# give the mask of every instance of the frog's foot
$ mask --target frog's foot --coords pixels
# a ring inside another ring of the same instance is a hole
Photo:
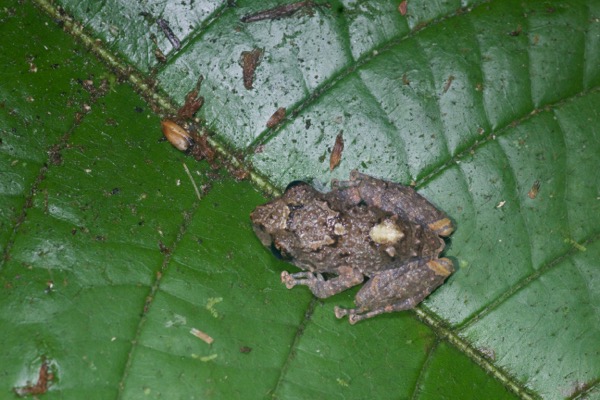
[[[388,313],[406,310],[414,308],[418,303],[418,302],[412,299],[411,299],[384,306],[371,310],[366,309],[366,307],[351,309],[347,309],[336,306],[334,309],[335,314],[338,319],[342,318],[347,315],[350,323],[352,325],[362,320],[370,318],[384,313]]]
[[[288,289],[290,289],[297,285],[306,285],[316,297],[322,298],[326,298],[338,293],[363,282],[364,276],[361,272],[355,269],[342,267],[339,271],[339,276],[331,279],[325,280],[320,273],[314,273],[306,271],[291,274],[286,271],[282,271],[281,279]]]
[[[310,286],[311,282],[315,281],[325,281],[321,274],[315,274],[311,272],[305,271],[300,272],[291,274],[286,271],[281,272],[281,281],[285,284],[288,289],[292,289],[295,285],[305,285]]]

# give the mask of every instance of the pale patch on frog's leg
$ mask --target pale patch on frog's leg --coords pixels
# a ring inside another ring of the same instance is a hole
[[[446,237],[450,236],[454,229],[452,222],[448,217],[446,217],[430,223],[429,222],[428,227],[439,235],[439,236]]]
[[[453,262],[447,258],[440,258],[428,261],[427,267],[438,276],[444,279],[453,273],[455,270]]]
[[[282,272],[281,279],[288,289],[290,289],[297,285],[306,285],[316,297],[322,298],[326,298],[341,292],[347,289],[363,282],[364,276],[359,270],[348,267],[340,267],[338,270],[339,275],[334,278],[326,280],[319,274],[306,271],[290,274],[286,271]]]
[[[418,193],[411,187],[405,186],[390,182],[383,193],[376,193],[380,190],[373,190],[373,185],[364,185],[364,189],[361,192],[361,196],[369,205],[369,200],[364,198],[372,197],[371,202],[375,205],[386,211],[401,215],[412,222],[424,225],[441,236],[446,237],[450,235],[454,230],[453,223],[444,212],[440,210],[425,198]]]

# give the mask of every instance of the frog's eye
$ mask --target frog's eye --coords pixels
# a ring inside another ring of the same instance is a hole
[[[295,187],[303,185],[307,185],[309,184],[301,180],[296,180],[289,183],[286,188],[285,191],[286,192]]]
[[[276,258],[284,260],[289,260],[293,259],[293,255],[289,252],[284,243],[280,242],[276,239],[275,238],[272,242],[270,247],[272,252]]]
[[[284,259],[284,258],[281,252],[273,242],[272,241],[270,248],[273,255],[278,259]]]

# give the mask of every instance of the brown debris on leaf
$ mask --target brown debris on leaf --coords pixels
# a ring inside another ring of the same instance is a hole
[[[172,145],[179,150],[184,152],[194,145],[194,142],[190,134],[182,127],[173,121],[169,119],[161,120],[161,126],[163,134]]]
[[[409,80],[407,75],[405,72],[402,76],[402,79],[403,85],[410,85],[410,80]]]
[[[206,131],[199,135],[191,125],[185,122],[191,120],[204,103],[204,98],[198,94],[204,77],[200,76],[195,88],[186,95],[185,103],[178,111],[176,116],[171,119],[167,118],[161,121],[162,130],[164,135],[171,144],[176,148],[181,151],[187,152],[197,160],[206,159],[211,165],[215,157],[215,150],[209,145]]]
[[[42,358],[42,363],[39,370],[38,377],[38,381],[34,384],[29,384],[25,386],[21,387],[17,387],[13,388],[14,391],[18,396],[23,397],[31,395],[37,395],[44,394],[48,391],[49,383],[54,379],[54,375],[49,369],[49,365],[48,361],[44,358]]]
[[[344,147],[343,133],[344,132],[340,131],[336,138],[335,142],[330,158],[330,171],[332,171],[338,166],[341,161],[341,158]]]
[[[158,43],[157,37],[153,34],[150,35],[150,40],[152,41],[154,50],[154,55],[158,62],[161,63],[166,63],[167,59],[166,55],[162,52]]]
[[[248,23],[266,20],[274,20],[291,16],[300,10],[305,8],[310,11],[314,6],[325,7],[330,7],[330,5],[326,3],[322,4],[318,4],[312,1],[301,1],[293,3],[286,4],[269,9],[246,15],[239,20],[244,23]]]
[[[203,79],[203,76],[200,76],[197,83],[195,88],[186,95],[185,102],[183,106],[179,109],[177,114],[177,118],[186,120],[191,119],[202,106],[204,102],[204,98],[198,95],[199,93]]]
[[[450,88],[455,78],[453,75],[450,75],[447,80],[443,89],[443,93],[446,93]]]
[[[155,48],[154,51],[154,55],[156,59],[159,63],[163,63],[163,64],[167,62],[167,59],[163,52],[158,48]]]
[[[160,18],[156,20],[157,24],[171,44],[175,50],[179,50],[181,47],[180,41],[179,39],[174,33],[170,27],[167,21],[161,18]]]
[[[49,162],[53,165],[62,165],[62,156],[61,152],[62,148],[62,144],[54,144],[48,151],[49,158]]]
[[[236,168],[231,167],[230,169],[229,167],[229,171],[237,181],[241,181],[246,179],[248,178],[250,174],[248,170],[247,170],[243,168],[244,167]]]
[[[250,51],[243,51],[241,54],[241,64],[243,72],[243,77],[244,87],[248,90],[253,89],[253,84],[255,73],[256,68],[260,63],[265,50],[258,48],[256,48]]]
[[[269,119],[266,124],[267,128],[272,128],[279,124],[285,117],[286,113],[286,108],[282,107],[281,107],[277,109],[277,110]]]
[[[217,167],[214,162],[216,156],[216,152],[208,142],[208,136],[206,132],[199,134],[192,131],[192,136],[194,140],[194,146],[190,149],[190,153],[195,159],[199,161],[205,158],[213,168]]]
[[[232,161],[217,162],[217,151],[211,143],[208,129],[204,127],[198,128],[198,120],[193,120],[196,113],[204,104],[204,98],[199,94],[203,78],[201,75],[195,88],[186,95],[185,103],[178,111],[176,115],[168,116],[160,122],[164,136],[174,147],[192,157],[197,161],[206,160],[212,169],[217,169],[222,166],[227,167],[237,180],[245,179],[250,172],[234,165],[241,165],[241,161],[237,157]]]
[[[402,16],[405,16],[407,13],[407,0],[405,0],[401,2],[398,8],[399,11]]]
[[[533,184],[531,188],[528,193],[528,197],[533,200],[534,199],[536,198],[539,192],[540,186],[540,181],[538,180],[536,180]]]
[[[521,24],[518,24],[516,29],[510,32],[509,31],[509,35],[515,37],[519,36],[522,32],[522,28]]]

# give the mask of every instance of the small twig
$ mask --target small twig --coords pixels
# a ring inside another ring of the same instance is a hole
[[[213,344],[211,343],[215,340],[213,338],[204,332],[201,331],[195,328],[191,328],[190,333],[198,338],[202,340],[208,344]]]
[[[241,22],[246,23],[255,22],[265,20],[273,20],[292,16],[294,14],[302,8],[311,8],[316,6],[327,7],[331,6],[328,4],[318,4],[312,1],[299,1],[294,3],[281,5],[270,9],[261,11],[243,16],[240,20]]]
[[[175,50],[179,50],[181,46],[179,38],[177,37],[169,26],[167,21],[161,18],[159,18],[156,22]]]
[[[200,201],[201,199],[201,195],[199,190],[188,168],[186,164],[184,163],[182,163],[184,167],[185,171],[189,178],[192,184],[197,196]]]

